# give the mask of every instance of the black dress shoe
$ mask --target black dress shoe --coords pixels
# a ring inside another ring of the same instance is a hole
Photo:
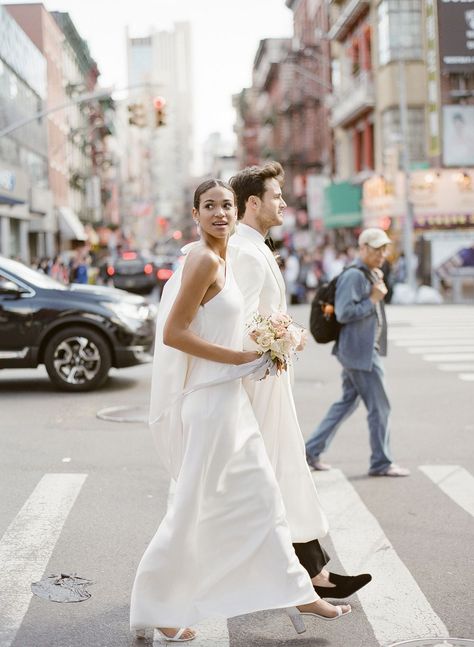
[[[314,586],[315,592],[322,598],[334,598],[338,599],[342,598],[346,598],[352,595],[371,581],[372,577],[370,574],[361,574],[354,576],[341,575],[333,573],[329,573],[329,581],[336,586],[332,587],[328,587]]]

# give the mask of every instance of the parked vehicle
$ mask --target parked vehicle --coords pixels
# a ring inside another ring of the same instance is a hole
[[[95,389],[104,383],[111,367],[121,368],[135,365],[151,360],[150,353],[154,337],[156,306],[148,303],[143,297],[109,287],[77,284],[66,286],[20,263],[0,256],[0,368],[30,368],[44,364],[51,380],[59,388],[66,391],[79,392]]]
[[[105,267],[105,276],[112,281],[114,287],[132,292],[145,293],[151,293],[157,284],[156,269],[152,258],[147,256],[143,253],[136,251],[124,251],[115,259],[109,259]]]

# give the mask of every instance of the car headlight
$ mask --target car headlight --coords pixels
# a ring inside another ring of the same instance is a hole
[[[124,302],[112,303],[109,302],[104,305],[110,310],[122,321],[128,325],[131,323],[134,325],[144,322],[154,316],[149,305],[143,305],[137,306],[133,304]]]

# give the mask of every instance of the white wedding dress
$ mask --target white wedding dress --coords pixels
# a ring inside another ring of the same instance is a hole
[[[133,587],[131,602],[131,629],[140,629],[161,626],[189,626],[209,617],[231,617],[264,609],[288,607],[308,603],[317,599],[310,578],[297,559],[293,549],[282,500],[251,406],[240,379],[198,389],[176,402],[176,388],[188,390],[197,385],[219,379],[227,380],[231,366],[189,356],[162,346],[163,313],[157,328],[156,370],[152,386],[152,421],[158,411],[165,412],[153,426],[159,450],[176,482],[175,492],[166,514],[140,562]],[[200,308],[191,329],[209,342],[236,349],[242,349],[243,299],[227,262],[225,285],[221,292]],[[165,313],[170,309],[170,294],[176,295],[181,279],[181,267],[173,276],[162,301]],[[153,390],[159,386],[167,392],[155,395]]]

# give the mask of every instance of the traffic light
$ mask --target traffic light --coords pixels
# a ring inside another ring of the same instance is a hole
[[[166,101],[163,97],[159,96],[153,100],[153,104],[155,113],[155,126],[158,128],[166,124],[166,118],[165,111]]]
[[[138,127],[143,128],[147,127],[147,117],[144,104],[139,103],[128,105],[129,118],[128,121],[130,125],[134,125]]]

